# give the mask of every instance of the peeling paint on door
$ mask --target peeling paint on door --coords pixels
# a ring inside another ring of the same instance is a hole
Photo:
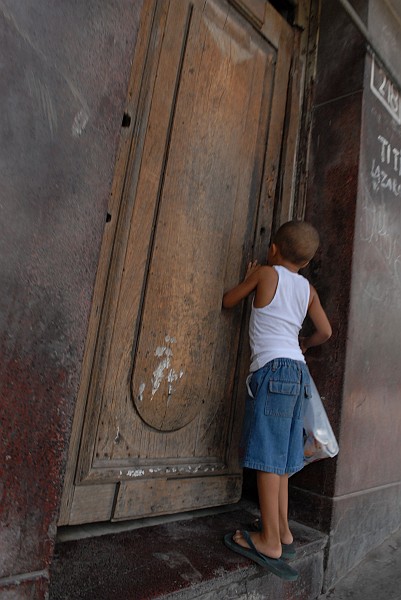
[[[162,359],[161,361],[153,372],[152,381],[152,398],[159,388],[164,378],[166,378],[169,385],[168,388],[168,396],[172,395],[174,391],[174,388],[172,384],[182,378],[184,374],[183,369],[178,372],[171,367],[171,361],[173,357],[173,349],[169,346],[158,346],[155,351],[154,355]],[[165,339],[166,343],[171,344],[175,344],[177,339],[166,334]],[[166,374],[166,369],[169,372]]]

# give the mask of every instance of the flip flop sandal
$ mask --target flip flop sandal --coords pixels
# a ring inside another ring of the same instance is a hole
[[[281,558],[286,559],[291,559],[295,558],[296,554],[296,550],[294,542],[293,542],[289,544],[282,544],[282,553]],[[252,530],[260,532],[262,529],[261,523],[260,519],[256,519],[256,520],[252,522]]]
[[[249,546],[249,549],[244,547],[234,541],[232,533],[226,534],[224,538],[224,542],[227,547],[237,553],[255,562],[272,573],[281,578],[288,581],[295,581],[298,577],[299,573],[287,563],[281,559],[274,559],[267,556],[258,551],[252,541],[251,537],[247,531],[240,531]]]
[[[292,544],[282,544],[282,553],[281,558],[286,559],[292,559],[296,557],[296,551],[294,543],[290,543]]]

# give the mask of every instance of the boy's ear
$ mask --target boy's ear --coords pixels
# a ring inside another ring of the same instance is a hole
[[[274,243],[272,243],[270,247],[272,255],[275,256],[276,256],[278,249],[277,245]]]

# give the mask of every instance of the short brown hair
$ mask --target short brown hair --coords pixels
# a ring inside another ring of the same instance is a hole
[[[281,226],[273,237],[273,241],[277,246],[283,258],[298,266],[301,266],[309,262],[315,254],[319,246],[319,235],[315,228],[309,223],[302,221],[290,221],[285,223]]]

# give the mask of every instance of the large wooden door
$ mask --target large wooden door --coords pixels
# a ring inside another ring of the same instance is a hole
[[[273,212],[273,199],[281,146],[292,46],[292,30],[267,3],[260,0],[232,3],[222,0],[163,0],[146,4],[134,66],[137,100],[124,174],[116,174],[123,181],[112,235],[106,230],[101,264],[86,358],[63,501],[61,524],[113,519],[122,520],[235,502],[241,494],[241,472],[238,466],[237,451],[244,390],[242,384],[248,358],[244,307],[226,313],[220,309],[223,291],[238,281],[251,254],[263,257],[267,247]]]

